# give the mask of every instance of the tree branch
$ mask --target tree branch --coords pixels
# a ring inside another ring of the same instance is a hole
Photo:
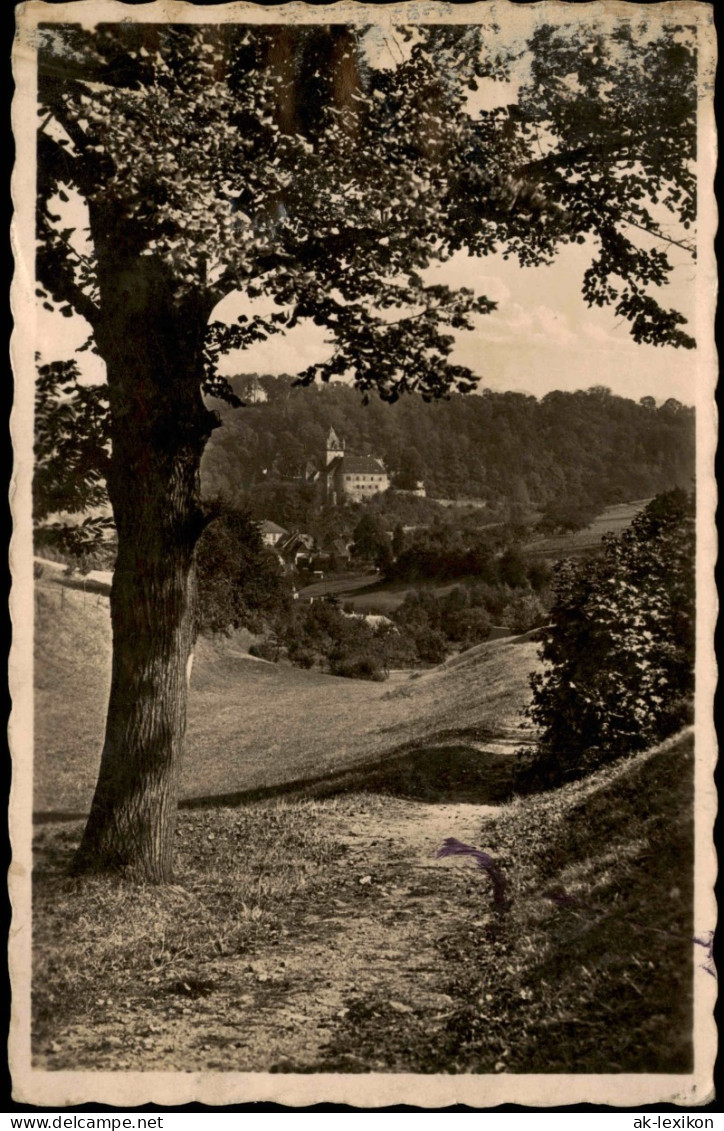
[[[74,156],[66,147],[46,132],[42,132],[38,139],[38,162],[39,176],[46,185],[53,180],[62,180],[75,185],[82,193],[87,194],[93,186],[94,179],[90,171],[87,157]],[[64,125],[53,112],[52,116],[65,129]]]
[[[73,267],[67,260],[54,267],[53,254],[50,250],[40,248],[37,258],[37,268],[38,280],[56,301],[69,304],[76,312],[87,320],[94,329],[99,325],[101,318],[101,311],[92,299],[73,279]],[[53,232],[57,243],[61,242],[59,233]]]
[[[619,138],[607,144],[600,143],[580,146],[574,149],[553,151],[518,168],[518,175],[534,175],[539,171],[561,167],[569,168],[582,159],[614,155],[618,153],[621,158],[630,156],[630,139],[623,139]]]
[[[655,229],[639,223],[629,217],[623,216],[622,221],[624,224],[635,227],[647,233],[656,239],[664,241],[680,248],[684,250],[695,257],[696,253],[696,248],[670,237]]]

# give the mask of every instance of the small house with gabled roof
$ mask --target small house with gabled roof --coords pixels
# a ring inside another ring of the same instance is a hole
[[[308,564],[311,559],[314,543],[312,536],[302,532],[295,531],[279,541],[275,548],[284,561],[296,569],[302,564]]]
[[[270,520],[264,520],[259,525],[260,534],[265,545],[274,547],[283,538],[287,536],[289,532],[282,527]]]

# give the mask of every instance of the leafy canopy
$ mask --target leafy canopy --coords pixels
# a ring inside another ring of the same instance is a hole
[[[258,633],[291,615],[291,583],[284,573],[277,555],[264,545],[258,525],[244,512],[228,508],[221,501],[215,501],[211,507],[214,519],[207,527],[199,540],[196,553],[197,623],[200,631],[207,634],[229,634],[233,629],[246,628]]]
[[[582,285],[587,302],[613,305],[637,341],[691,347],[682,316],[660,305],[656,294],[672,268],[661,242],[684,244],[670,233],[691,227],[695,212],[695,55],[685,28],[665,27],[654,32],[624,22],[604,36],[592,23],[538,30],[517,57],[498,49],[492,29],[442,25],[401,30],[397,65],[379,66],[364,30],[348,27],[193,26],[122,23],[85,30],[65,23],[43,28],[40,73],[39,275],[46,302],[86,316],[104,353],[106,273],[142,255],[162,263],[177,303],[201,296],[206,317],[230,290],[272,297],[279,311],[243,318],[231,329],[213,321],[207,332],[206,392],[231,395],[214,368],[220,352],[265,338],[308,318],[329,330],[334,355],[301,374],[303,382],[351,374],[359,388],[392,400],[408,390],[430,397],[474,385],[470,371],[451,363],[452,331],[468,328],[495,304],[471,290],[426,284],[424,268],[462,248],[479,257],[498,250],[527,264],[547,262],[564,243],[593,240],[597,252]],[[475,111],[476,92],[483,80],[511,78],[513,65],[528,77],[510,105]],[[61,222],[59,204],[72,188],[89,206],[91,251]]]

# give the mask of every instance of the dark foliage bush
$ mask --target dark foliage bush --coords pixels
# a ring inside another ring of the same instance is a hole
[[[329,669],[331,674],[348,678],[384,681],[388,676],[388,672],[383,665],[380,655],[375,654],[370,651],[365,652],[350,650],[342,650],[330,659]]]
[[[555,599],[551,614],[552,627],[543,645],[544,672],[530,677],[534,695],[530,715],[542,730],[534,756],[521,758],[519,783],[522,787],[553,786],[621,756],[647,748],[693,719],[695,598],[695,542],[693,497],[678,488],[654,499],[620,537],[607,536],[600,558],[560,564],[554,582]]]
[[[574,500],[555,500],[547,505],[538,524],[539,531],[543,534],[573,532],[583,529],[589,525],[596,516],[599,507],[594,503],[579,503]]]
[[[221,502],[213,505],[216,514],[200,538],[197,548],[197,624],[200,632],[226,634],[243,626],[258,633],[291,614],[291,585],[276,555],[264,545],[257,525],[248,514],[225,507]]]
[[[430,628],[426,631],[421,629],[416,635],[415,640],[418,656],[423,663],[436,665],[444,661],[450,649],[448,640],[439,629]]]
[[[288,657],[295,665],[304,669],[309,669],[313,667],[318,658],[317,652],[312,648],[300,643],[292,643],[288,649]]]
[[[375,632],[363,619],[343,614],[335,600],[323,600],[295,610],[284,631],[283,638],[290,661],[303,668],[311,668],[316,663],[325,668],[332,674],[351,678],[372,679],[385,679],[387,674],[386,658],[384,648],[377,644]]]

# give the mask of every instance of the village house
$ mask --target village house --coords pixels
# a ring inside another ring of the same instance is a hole
[[[308,566],[311,561],[314,545],[314,540],[311,535],[297,531],[281,539],[276,545],[276,550],[285,563],[296,569],[302,566]]]
[[[381,461],[369,455],[361,456],[346,453],[344,441],[339,439],[331,427],[327,440],[324,466],[314,475],[314,479],[320,486],[324,501],[333,505],[340,505],[346,501],[359,502],[369,499],[376,494],[386,491],[390,485],[390,479]]]
[[[288,537],[289,532],[277,524],[269,520],[264,520],[259,525],[260,534],[265,545],[275,548],[281,539]]]

